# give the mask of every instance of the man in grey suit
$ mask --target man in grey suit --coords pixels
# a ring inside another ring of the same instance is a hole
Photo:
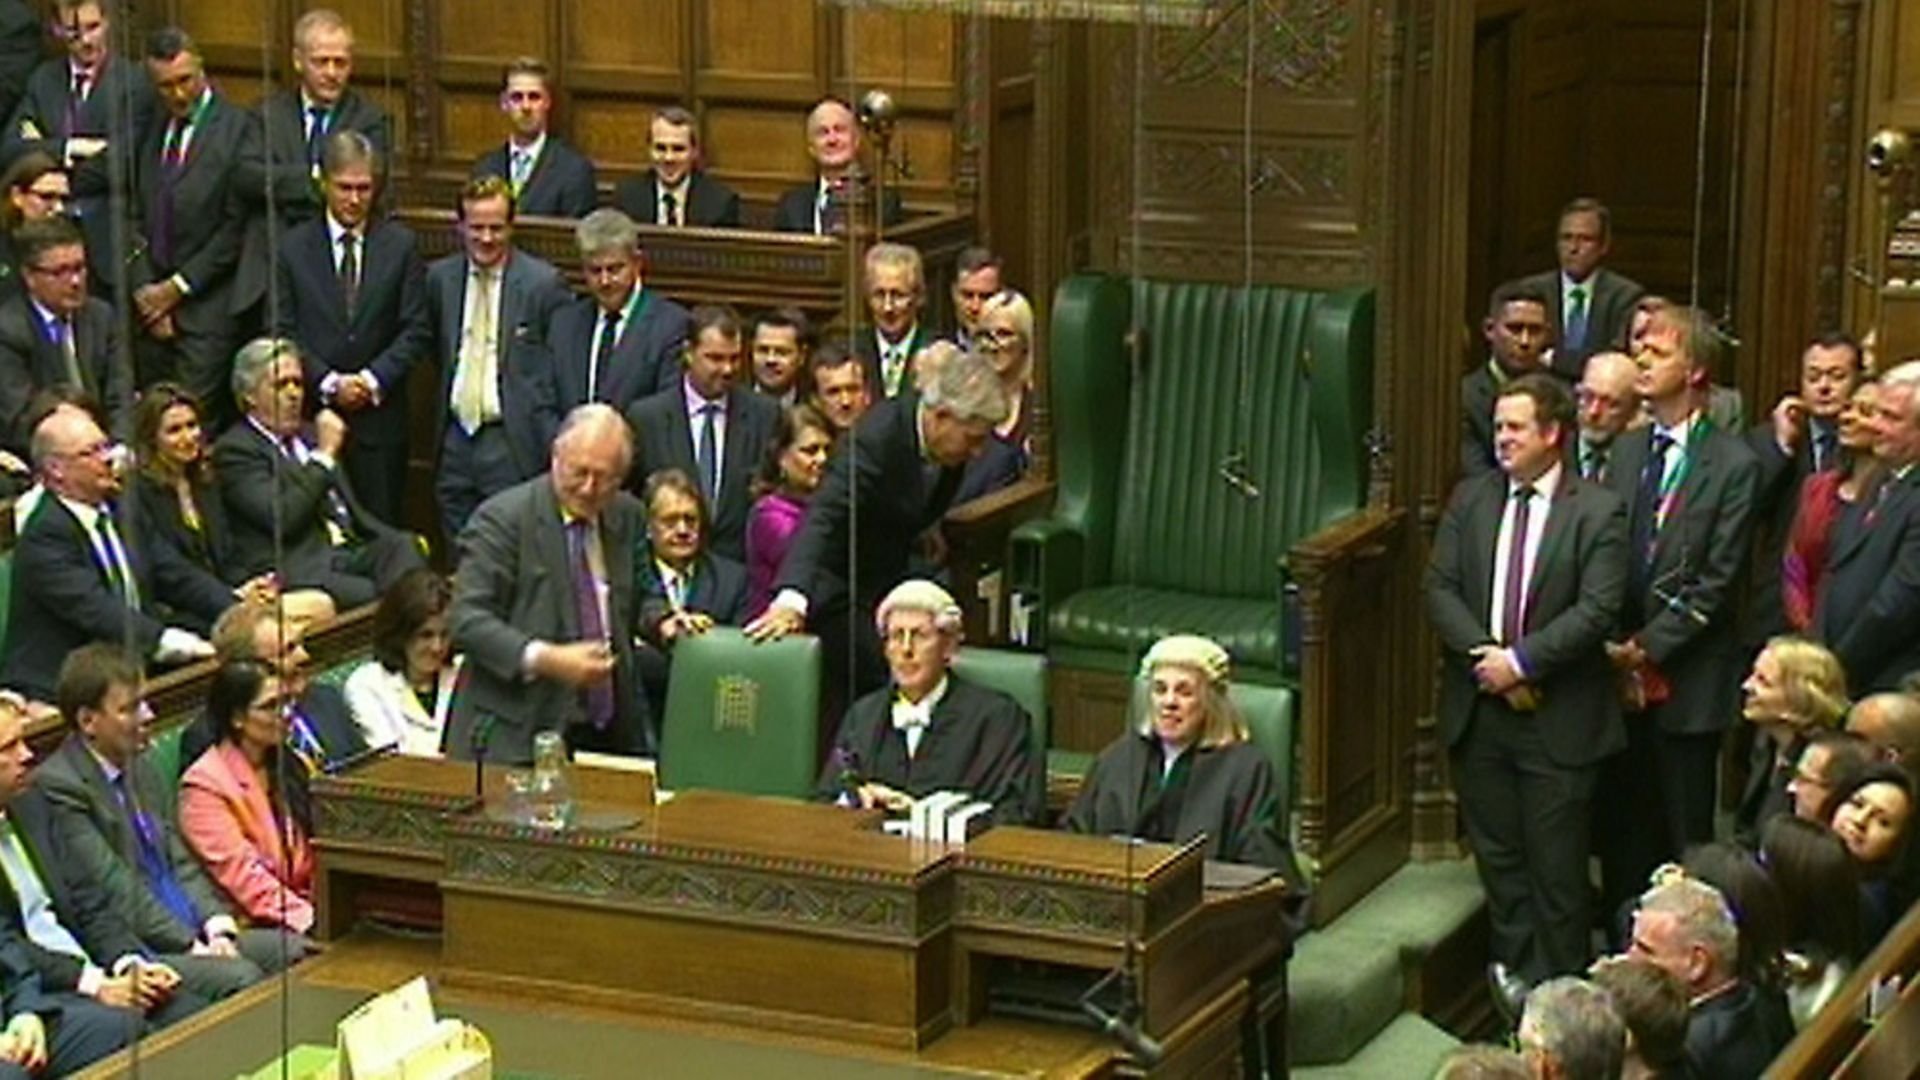
[[[1495,444],[1500,470],[1462,481],[1438,526],[1424,583],[1429,613],[1443,647],[1440,731],[1450,751],[1463,817],[1489,903],[1495,984],[1533,983],[1586,966],[1591,913],[1587,868],[1590,810],[1600,761],[1624,744],[1620,704],[1604,645],[1621,609],[1627,577],[1627,524],[1622,501],[1605,487],[1582,480],[1563,460],[1576,423],[1572,400],[1558,379],[1533,372],[1502,385],[1495,404]]]
[[[1739,431],[1718,428],[1705,411],[1720,343],[1713,322],[1697,309],[1670,305],[1655,315],[1636,360],[1642,368],[1636,386],[1653,421],[1616,439],[1607,482],[1629,507],[1629,590],[1621,622],[1607,648],[1625,688],[1629,745],[1609,766],[1605,786],[1611,827],[1602,839],[1603,903],[1618,905],[1639,892],[1655,866],[1679,856],[1687,846],[1712,840],[1720,737],[1738,713],[1738,687],[1746,665],[1734,628],[1759,480],[1759,465]]]
[[[140,697],[141,669],[114,643],[93,643],[69,654],[59,672],[57,699],[63,717],[73,729],[58,749],[35,770],[33,783],[45,793],[74,872],[96,883],[139,940],[179,972],[186,987],[212,999],[226,996],[301,958],[309,944],[297,934],[267,928],[241,929],[229,900],[206,874],[180,835],[171,785],[142,753],[151,713]]]
[[[630,430],[617,411],[594,402],[570,411],[554,440],[549,473],[514,486],[481,503],[460,539],[461,557],[450,621],[455,649],[468,657],[469,682],[450,715],[447,745],[451,756],[517,764],[531,762],[533,735],[542,730],[562,730],[571,748],[620,753],[650,752],[646,707],[634,677],[632,642],[635,623],[634,553],[646,528],[645,508],[622,488],[633,458]]]
[[[145,246],[132,271],[132,295],[144,336],[145,385],[162,376],[181,382],[202,402],[203,422],[218,430],[237,413],[230,405],[226,384],[231,355],[239,341],[231,308],[232,284],[245,234],[246,212],[233,182],[239,147],[257,119],[215,92],[207,78],[198,46],[181,29],[169,27],[156,32],[149,41],[147,67],[162,108],[144,137],[134,167]]]
[[[438,458],[435,487],[445,536],[455,537],[481,500],[543,471],[558,412],[551,358],[542,340],[550,314],[570,296],[555,267],[512,246],[514,203],[507,180],[489,174],[468,182],[456,203],[464,251],[438,259],[427,270],[427,305],[441,377],[436,412]]]
[[[1610,210],[1597,199],[1583,197],[1569,201],[1560,214],[1555,241],[1560,269],[1527,277],[1523,282],[1548,298],[1550,323],[1557,343],[1552,363],[1554,371],[1570,381],[1580,379],[1586,358],[1596,352],[1625,347],[1635,305],[1645,291],[1639,283],[1599,265],[1611,250]]]
[[[605,402],[623,414],[637,400],[679,384],[679,359],[688,338],[688,313],[684,308],[646,284],[643,273],[645,262],[638,226],[622,211],[602,207],[581,220],[574,231],[590,299],[579,300],[558,309],[548,329],[547,342],[552,352],[561,410],[590,402]]]

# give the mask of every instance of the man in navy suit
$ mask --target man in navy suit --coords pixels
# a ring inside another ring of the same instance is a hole
[[[808,113],[805,129],[808,153],[816,168],[815,180],[787,191],[777,203],[774,230],[825,235],[844,233],[850,185],[867,182],[860,176],[858,162],[861,146],[861,130],[852,106],[839,97],[831,96],[820,99]],[[886,192],[885,225],[896,225],[903,217],[898,190],[890,186]]]
[[[701,152],[694,115],[680,106],[670,106],[655,112],[650,124],[650,153],[653,167],[647,172],[620,182],[614,204],[638,223],[663,226],[740,227],[740,197],[728,186],[710,176],[701,165]]]
[[[387,524],[400,525],[407,461],[407,376],[413,364],[430,346],[425,303],[424,272],[413,233],[401,224],[371,215],[383,161],[370,139],[355,130],[329,135],[322,164],[326,214],[287,233],[280,251],[276,275],[278,336],[296,341],[306,365],[306,375],[324,405],[344,414],[351,434],[344,464],[356,493],[369,510]]]
[[[1617,826],[1600,836],[1604,910],[1611,911],[1638,891],[1655,867],[1712,838],[1721,735],[1738,713],[1738,687],[1746,666],[1734,627],[1735,599],[1742,594],[1760,468],[1740,432],[1718,429],[1706,410],[1720,344],[1712,320],[1696,309],[1673,305],[1657,313],[1635,360],[1642,369],[1636,386],[1653,422],[1614,440],[1607,482],[1629,507],[1629,587],[1619,629],[1607,648],[1626,690],[1628,748],[1606,766],[1604,811]]]
[[[1875,455],[1889,471],[1872,494],[1844,510],[1835,526],[1827,562],[1827,574],[1811,631],[1833,651],[1846,669],[1848,686],[1857,694],[1897,689],[1903,676],[1920,669],[1920,467],[1920,362],[1908,361],[1884,374],[1870,421]]]
[[[920,320],[925,300],[924,264],[917,249],[903,244],[885,242],[873,245],[865,255],[866,304],[871,325],[855,331],[852,345],[866,367],[868,380],[879,396],[890,398],[913,389],[912,367],[914,355],[937,338]]]
[[[542,338],[551,315],[571,295],[555,267],[512,246],[514,203],[506,179],[488,174],[467,183],[456,204],[464,250],[436,261],[427,270],[427,306],[440,372],[435,428],[439,433],[435,488],[445,536],[456,537],[474,508],[487,497],[543,471],[558,416],[552,362]]]
[[[644,261],[637,225],[623,212],[603,207],[580,221],[575,231],[590,298],[557,311],[547,335],[555,366],[561,415],[589,401],[607,403],[623,416],[636,401],[679,383],[679,360],[688,338],[688,314],[684,308],[645,285],[642,272]]]
[[[331,9],[313,8],[294,23],[292,63],[299,77],[299,85],[276,93],[258,105],[259,123],[252,127],[237,164],[236,186],[247,205],[249,219],[232,307],[240,321],[236,328],[239,339],[248,339],[263,322],[258,309],[272,286],[274,254],[269,247],[268,215],[270,207],[281,238],[299,224],[321,216],[325,203],[319,194],[324,146],[329,135],[351,130],[363,134],[384,160],[391,149],[391,121],[383,108],[348,86],[353,70],[354,34],[344,18]]]
[[[723,306],[701,306],[692,313],[692,336],[685,353],[685,375],[671,386],[633,406],[626,417],[635,430],[637,457],[632,486],[643,487],[652,473],[671,466],[691,477],[708,509],[707,543],[716,553],[739,562],[745,558],[745,532],[752,500],[751,481],[779,422],[778,405],[740,385],[743,360],[743,327],[736,313]]]
[[[114,248],[113,221],[123,205],[114,201],[127,195],[126,179],[131,177],[134,143],[149,126],[156,106],[152,87],[142,70],[112,52],[112,27],[107,5],[97,0],[60,0],[55,4],[56,34],[65,44],[67,55],[46,61],[34,71],[0,141],[0,158],[10,161],[26,148],[38,146],[66,164],[72,173],[73,205],[86,237],[95,291],[110,296],[127,252]]]
[[[513,128],[507,142],[477,159],[472,176],[500,176],[508,181],[519,213],[571,218],[585,217],[598,202],[593,162],[549,131],[552,102],[548,67],[536,57],[520,57],[507,66],[499,106]]]
[[[233,180],[240,148],[256,119],[215,92],[208,81],[199,48],[182,30],[170,27],[156,32],[149,41],[147,68],[163,108],[143,138],[135,171],[145,248],[133,271],[133,299],[144,332],[151,373],[182,383],[202,402],[203,421],[217,430],[236,413],[229,405],[226,384],[231,355],[238,342],[231,306],[233,278],[245,236],[245,209]]]
[[[68,653],[92,641],[125,643],[141,656],[166,664],[212,655],[212,648],[201,635],[237,597],[233,589],[162,545],[145,545],[127,529],[113,503],[122,483],[113,462],[113,444],[87,412],[63,405],[49,414],[33,432],[33,459],[47,494],[29,517],[14,552],[6,655],[0,663],[0,683],[42,700],[52,700],[58,666]]]
[[[1578,198],[1568,203],[1561,212],[1555,238],[1559,269],[1527,277],[1523,283],[1547,298],[1549,321],[1556,347],[1551,363],[1555,372],[1571,382],[1581,377],[1586,358],[1596,352],[1625,347],[1635,306],[1645,291],[1640,284],[1600,265],[1611,249],[1611,225],[1609,208],[1594,198]]]
[[[0,445],[24,458],[30,449],[29,410],[38,392],[60,386],[97,404],[116,434],[127,437],[133,400],[133,374],[120,355],[118,321],[109,303],[87,293],[87,254],[79,228],[62,218],[20,225],[13,238],[20,260],[24,289],[0,302]]]

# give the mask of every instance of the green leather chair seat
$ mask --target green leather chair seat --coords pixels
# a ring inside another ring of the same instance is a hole
[[[1129,585],[1110,585],[1082,589],[1054,605],[1048,616],[1049,640],[1053,645],[1115,650],[1129,656],[1140,656],[1157,639],[1176,632],[1206,635],[1223,645],[1238,664],[1282,669],[1282,638],[1279,605],[1274,598],[1244,599]]]

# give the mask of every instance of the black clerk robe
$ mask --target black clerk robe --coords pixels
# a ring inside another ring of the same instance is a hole
[[[857,699],[843,719],[819,782],[819,796],[830,800],[840,795],[842,772],[852,772],[862,782],[878,782],[917,799],[940,791],[964,791],[993,805],[993,823],[1024,825],[1039,820],[1045,791],[1035,771],[1028,714],[1013,698],[949,674],[946,692],[936,704],[915,756],[908,758],[904,733],[893,728],[891,708],[895,692],[891,685]]]
[[[1154,735],[1127,734],[1108,746],[1096,759],[1062,825],[1070,831],[1100,835],[1127,835],[1158,842],[1183,843],[1205,834],[1207,859],[1268,866],[1297,881],[1296,871],[1284,832],[1272,765],[1256,747],[1243,743],[1211,748],[1195,746],[1187,750],[1166,783],[1162,783],[1163,756],[1160,741]]]

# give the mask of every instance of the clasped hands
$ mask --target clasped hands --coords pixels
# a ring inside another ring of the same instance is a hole
[[[905,793],[886,785],[868,781],[859,785],[853,792],[858,801],[859,809],[869,809],[880,808],[892,813],[905,813],[912,809],[913,798]]]
[[[1474,662],[1472,671],[1475,682],[1482,692],[1503,698],[1513,708],[1524,711],[1531,709],[1537,701],[1528,684],[1525,674],[1519,669],[1510,648],[1484,643],[1469,650],[1469,655]]]
[[[104,1005],[145,1011],[165,1003],[179,986],[181,977],[175,969],[163,963],[135,959],[119,974],[104,979],[94,993],[95,999]]]

